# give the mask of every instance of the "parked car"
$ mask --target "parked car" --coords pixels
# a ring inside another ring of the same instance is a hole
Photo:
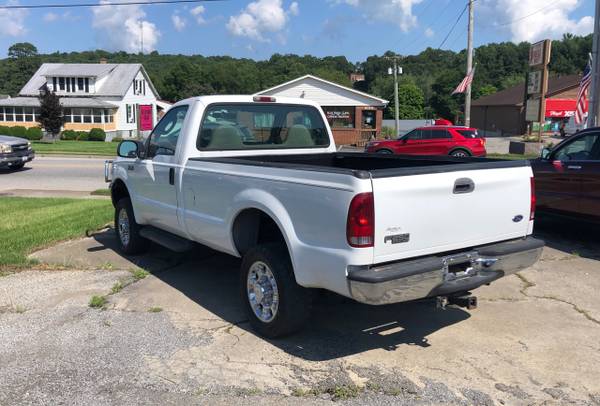
[[[427,127],[419,127],[402,136],[395,140],[377,140],[369,142],[366,146],[365,151],[371,153],[418,155],[448,155],[458,157],[465,157],[469,156],[486,157],[485,138],[479,136],[477,130],[478,129],[458,126],[429,126]]]
[[[326,289],[367,304],[380,305],[430,297],[468,306],[475,304],[468,291],[532,265],[539,258],[543,243],[529,236],[533,229],[531,169],[527,161],[452,159],[448,157],[417,157],[379,156],[360,153],[338,153],[326,118],[318,104],[305,99],[241,96],[206,96],[179,101],[166,113],[146,141],[123,140],[118,147],[118,158],[105,168],[115,209],[115,225],[119,246],[126,255],[142,252],[151,240],[178,252],[193,249],[193,241],[241,258],[240,295],[254,329],[264,336],[275,337],[297,331],[308,318],[313,288]],[[468,208],[468,219],[457,214]],[[242,127],[253,133],[251,138],[244,134]]]
[[[600,221],[600,127],[579,131],[577,134],[566,139],[552,149],[543,149],[541,157],[532,161],[532,167],[535,176],[537,199],[536,207],[541,214],[551,214],[564,215]]]
[[[0,135],[0,168],[19,169],[23,167],[28,162],[34,159],[35,155],[30,142],[26,139],[10,136]]]

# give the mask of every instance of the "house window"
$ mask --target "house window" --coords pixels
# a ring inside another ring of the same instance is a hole
[[[87,93],[89,93],[89,78],[84,78],[84,83],[85,83],[84,87],[84,91]]]
[[[23,108],[21,107],[16,107],[15,110],[15,121],[20,122],[24,121],[23,120]]]
[[[82,78],[77,78],[77,81],[78,91],[84,91],[84,79]]]
[[[83,109],[83,122],[86,123],[91,123],[92,121],[92,110],[90,109]]]
[[[64,122],[67,123],[71,123],[72,121],[72,113],[71,109],[67,109],[69,108],[63,110],[63,114]]]
[[[53,79],[53,85],[52,90],[55,91],[57,90],[57,78],[55,77],[51,78]]]
[[[131,104],[127,104],[126,107],[126,122],[129,123],[134,123],[136,122],[135,105]]]
[[[72,118],[74,123],[81,123],[82,121],[82,119],[83,109],[72,109],[72,114],[73,114]]]
[[[25,108],[24,109],[25,116],[24,118],[26,122],[33,122],[34,120],[34,112],[32,107],[27,107]]]
[[[64,77],[60,77],[59,80],[59,89],[62,91],[66,90],[65,89],[65,79]]]
[[[114,119],[114,118],[111,111],[112,110],[106,109],[104,111],[104,122],[107,123],[112,123]]]
[[[102,123],[102,112],[104,112],[100,109],[93,109],[93,122],[96,123]]]
[[[321,107],[325,113],[327,120],[332,128],[354,128],[355,111],[355,107],[342,107]]]
[[[0,107],[0,121],[5,121],[4,118],[4,107]]]
[[[10,122],[15,121],[14,118],[14,109],[11,107],[5,107],[5,121],[9,121]]]
[[[134,94],[137,95],[144,95],[146,94],[145,89],[146,91],[145,80],[141,79],[137,79],[133,81],[134,89]]]

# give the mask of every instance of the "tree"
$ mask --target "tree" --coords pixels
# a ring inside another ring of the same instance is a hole
[[[16,58],[31,57],[38,56],[38,51],[36,47],[32,44],[28,42],[21,43],[16,43],[9,47],[8,54],[9,58]]]
[[[64,120],[60,99],[53,90],[52,93],[46,86],[40,93],[39,97],[40,105],[40,113],[38,117],[38,120],[42,128],[44,128],[51,136],[54,141],[61,130]]]
[[[422,91],[419,87],[412,83],[405,83],[398,86],[399,107],[399,119],[421,119],[424,115],[424,96]]]

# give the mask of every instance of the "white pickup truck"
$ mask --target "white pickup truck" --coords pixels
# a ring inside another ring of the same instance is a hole
[[[196,242],[242,259],[240,291],[253,328],[264,336],[274,337],[296,332],[309,317],[314,288],[326,289],[367,304],[377,305],[440,297],[442,303],[473,304],[468,291],[532,265],[539,258],[544,242],[532,238],[534,201],[533,174],[528,162],[469,158],[397,156],[337,152],[330,129],[319,105],[304,99],[240,96],[205,96],[180,101],[169,110],[145,141],[123,140],[118,148],[119,158],[107,166],[106,173],[111,185],[116,229],[122,251],[128,255],[143,251],[151,240],[176,251],[192,250]]]

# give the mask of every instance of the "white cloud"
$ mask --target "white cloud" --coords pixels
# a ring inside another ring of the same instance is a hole
[[[433,37],[435,33],[434,30],[429,27],[427,27],[424,32],[424,35],[428,38],[429,38]]]
[[[335,0],[334,2],[338,4],[344,4],[359,8],[368,19],[374,19],[397,24],[402,31],[406,32],[417,25],[417,17],[413,15],[412,10],[413,6],[422,2],[424,0],[391,0],[387,1],[375,0]]]
[[[583,0],[561,0],[550,2],[543,2],[539,0],[484,0],[481,4],[481,13],[491,24],[496,26],[500,29],[510,31],[511,39],[516,42],[526,41],[533,42],[547,38],[555,39],[561,37],[564,33],[583,34],[590,34],[593,30],[593,17],[585,16],[579,19],[571,18],[570,13],[583,4]],[[520,20],[511,24],[503,25],[514,20]]]
[[[177,14],[173,14],[171,17],[172,22],[174,27],[176,31],[181,32],[185,28],[186,24],[186,20]]]
[[[283,8],[282,0],[258,0],[248,4],[238,15],[231,16],[226,26],[230,33],[236,36],[247,37],[254,40],[266,42],[270,40],[265,36],[270,33],[279,33],[284,30],[290,16],[296,16],[299,12],[299,7],[297,2],[292,3],[287,11]]]
[[[26,10],[18,9],[0,9],[0,36],[9,36],[16,37],[24,34],[28,31],[25,26],[25,18],[28,14]],[[14,5],[19,4],[17,1],[10,1],[5,5]]]
[[[190,12],[195,19],[198,24],[201,25],[206,23],[206,21],[203,15],[205,11],[205,7],[201,5],[200,5],[196,7],[195,7],[190,10]]]
[[[93,9],[93,16],[92,27],[97,30],[100,45],[110,50],[123,50],[129,52],[140,52],[142,40],[143,37],[143,52],[149,52],[154,50],[161,34],[155,24],[145,19],[146,15],[141,5],[131,5],[129,6],[113,6],[97,7]],[[101,4],[107,2],[107,0],[101,0]]]
[[[46,22],[51,22],[56,21],[59,17],[59,15],[55,13],[51,12],[49,12],[44,15],[43,20]]]

